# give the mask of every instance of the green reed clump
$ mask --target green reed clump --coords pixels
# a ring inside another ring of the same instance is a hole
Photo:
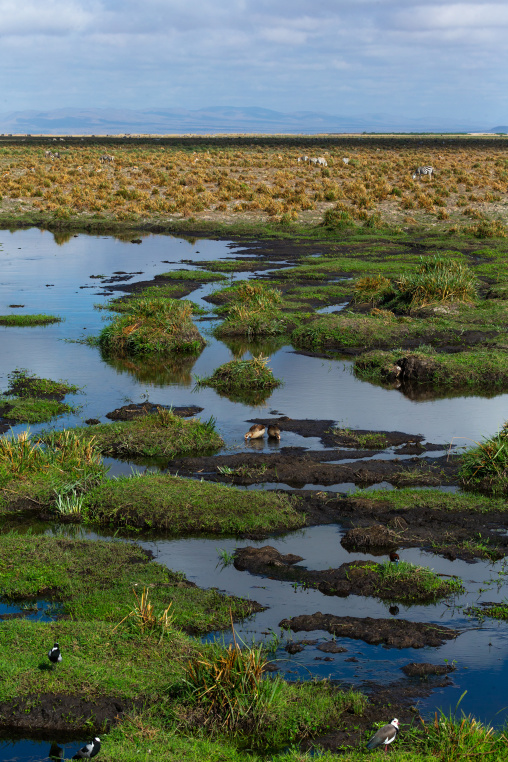
[[[193,309],[190,303],[171,299],[156,298],[133,300],[129,311],[120,315],[100,332],[99,341],[101,348],[108,353],[133,355],[140,354],[180,352],[197,354],[203,349],[205,342],[191,319]]]
[[[394,281],[392,294],[387,294],[383,300],[383,304],[404,307],[411,309],[438,302],[459,302],[470,303],[475,299],[477,283],[474,275],[470,268],[455,259],[451,259],[438,255],[425,258],[421,257],[419,266],[416,272],[402,275],[399,279]]]
[[[495,495],[508,494],[508,420],[496,435],[477,444],[477,446],[465,452],[462,456],[459,476],[464,487],[468,489],[491,493]]]
[[[504,733],[496,733],[492,727],[483,724],[472,717],[463,715],[461,719],[457,718],[451,713],[447,716],[441,711],[435,714],[434,721],[424,725],[424,743],[416,743],[417,750],[420,745],[424,747],[421,751],[428,751],[434,759],[444,762],[460,762],[471,759],[483,759],[502,760],[508,758],[508,742]]]
[[[396,563],[388,561],[378,565],[376,571],[384,584],[397,583],[411,585],[411,594],[416,598],[435,599],[464,592],[464,587],[461,580],[457,578],[444,580],[440,577],[430,568],[403,561]]]
[[[227,314],[226,320],[215,330],[215,335],[219,337],[242,335],[252,338],[259,336],[279,335],[288,331],[295,323],[294,319],[281,312],[282,294],[280,290],[261,283],[246,281],[228,292],[228,303],[220,310]]]
[[[15,314],[9,315],[0,315],[0,325],[9,326],[30,326],[45,325],[62,321],[62,318],[56,316],[44,314],[19,315]]]
[[[247,360],[237,360],[231,361],[217,368],[211,377],[197,380],[197,385],[211,386],[228,395],[235,394],[265,394],[282,384],[281,380],[274,377],[272,370],[267,367],[268,358],[260,356]]]

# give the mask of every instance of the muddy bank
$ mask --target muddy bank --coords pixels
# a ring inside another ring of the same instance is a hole
[[[106,418],[116,421],[129,421],[155,413],[160,409],[166,409],[171,411],[171,413],[180,417],[191,417],[203,411],[203,408],[198,406],[188,406],[174,407],[163,404],[159,405],[155,403],[144,402],[136,404],[132,403],[116,409],[106,414]]]
[[[402,603],[427,603],[452,595],[457,587],[448,581],[432,579],[432,587],[428,578],[425,583],[417,573],[406,576],[398,575],[384,575],[382,565],[368,561],[357,561],[343,564],[338,568],[319,571],[307,569],[297,563],[303,558],[291,554],[283,555],[270,545],[258,548],[249,546],[235,550],[234,565],[236,569],[276,579],[295,582],[306,587],[310,587],[330,596],[347,597],[351,594]]]
[[[225,475],[231,484],[246,485],[264,482],[283,483],[296,488],[309,484],[336,485],[347,483],[363,486],[385,482],[398,486],[436,486],[457,484],[458,459],[442,457],[421,459],[417,457],[407,460],[356,460],[352,463],[323,463],[322,460],[350,458],[354,454],[337,451],[333,454],[301,452],[294,454],[283,452],[275,454],[252,454],[220,455],[216,457],[189,458],[172,460],[168,464],[169,472],[224,482]]]
[[[0,703],[0,725],[3,732],[10,729],[31,731],[38,730],[66,731],[84,729],[100,732],[107,730],[120,721],[131,711],[142,706],[143,702],[127,700],[123,698],[107,696],[97,696],[90,700],[82,696],[51,694],[42,694],[16,698],[11,701]]]
[[[424,436],[394,431],[382,431],[342,428],[333,420],[305,419],[292,419],[286,416],[271,418],[257,418],[249,419],[247,423],[256,423],[268,425],[277,425],[281,432],[292,432],[304,437],[317,437],[325,447],[363,447],[367,449],[379,449],[423,442]],[[438,445],[426,445],[421,451],[436,449],[443,447]]]
[[[341,617],[319,612],[311,615],[301,615],[293,618],[280,620],[279,627],[296,632],[326,631],[335,636],[360,640],[373,645],[382,645],[387,648],[422,648],[426,646],[437,647],[442,645],[445,641],[455,639],[461,633],[451,628],[436,624],[427,624],[400,619],[382,619],[351,617]]]

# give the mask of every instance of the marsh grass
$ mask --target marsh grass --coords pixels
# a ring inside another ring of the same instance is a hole
[[[460,261],[444,254],[427,257],[421,257],[416,270],[407,272],[391,281],[383,276],[365,276],[357,280],[355,287],[355,301],[381,305],[389,308],[410,312],[417,308],[421,308],[431,304],[436,304],[457,302],[469,304],[475,300],[477,293],[477,283],[475,275],[467,265]]]
[[[87,521],[113,526],[163,530],[173,535],[201,532],[217,534],[234,534],[255,531],[266,531],[297,528],[305,524],[305,517],[295,511],[291,497],[263,491],[249,492],[228,486],[162,474],[146,474],[141,477],[122,477],[115,480],[105,480],[85,496],[85,508]]]
[[[33,424],[48,422],[53,419],[67,413],[76,412],[74,407],[56,400],[30,398],[28,397],[16,398],[5,396],[0,396],[0,415],[10,421]]]
[[[490,438],[478,443],[476,447],[469,449],[462,455],[459,475],[464,488],[478,490],[496,495],[508,494],[508,422],[505,422],[498,433]]]
[[[190,303],[172,299],[154,298],[152,299],[136,299],[131,301],[127,312],[117,317],[100,332],[99,341],[101,348],[108,353],[133,355],[140,354],[179,352],[197,354],[203,349],[205,343],[191,319],[192,307]]]
[[[9,437],[5,436],[0,438],[0,505],[17,504],[20,500],[23,505],[29,504],[36,509],[40,504],[51,505],[55,503],[55,492],[68,491],[69,483],[81,492],[103,479],[107,471],[93,437],[85,442],[70,431],[53,432],[48,435],[44,445],[39,437],[31,437],[29,430]]]
[[[271,369],[267,367],[268,358],[260,355],[249,360],[237,360],[231,361],[217,368],[211,377],[197,380],[197,386],[210,386],[229,396],[251,396],[264,398],[270,394],[273,389],[282,385],[282,381],[275,378]]]
[[[186,419],[176,415],[170,409],[158,408],[157,412],[128,421],[119,421],[109,424],[97,424],[92,430],[88,428],[77,428],[73,430],[76,437],[81,438],[84,442],[93,440],[95,446],[103,455],[119,457],[160,457],[171,458],[214,453],[224,442],[217,432],[215,419],[211,418],[204,422],[196,418]]]
[[[250,339],[263,336],[274,336],[286,333],[295,326],[295,318],[281,312],[282,300],[282,292],[278,289],[262,283],[248,281],[242,283],[237,287],[230,288],[223,292],[227,298],[227,302],[218,312],[226,312],[226,319],[215,331],[215,335],[219,337],[238,336],[245,336]]]
[[[148,588],[144,587],[140,596],[135,589],[133,591],[136,602],[133,609],[128,613],[114,629],[113,632],[126,621],[139,630],[142,634],[152,636],[157,635],[159,638],[159,645],[166,634],[172,629],[174,617],[169,613],[172,606],[172,602],[163,610],[156,610],[150,599],[150,593]]]
[[[58,322],[62,322],[62,318],[60,317],[44,314],[21,315],[15,314],[9,315],[0,315],[0,325],[9,326],[32,326],[45,325]]]
[[[396,563],[388,561],[377,565],[376,573],[380,576],[381,584],[407,584],[411,590],[411,595],[414,599],[423,598],[436,600],[443,597],[463,593],[465,589],[460,579],[442,579],[430,568],[403,561]]]

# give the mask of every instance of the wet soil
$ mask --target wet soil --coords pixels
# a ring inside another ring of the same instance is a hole
[[[247,453],[206,457],[176,459],[168,462],[169,472],[207,479],[213,481],[224,481],[224,467],[232,470],[227,479],[233,484],[244,485],[266,482],[284,483],[292,487],[300,488],[308,484],[337,485],[348,483],[364,486],[385,482],[398,486],[436,486],[457,484],[458,458],[443,457],[421,459],[417,457],[406,460],[355,460],[351,463],[330,463],[321,461],[351,459],[365,453],[338,450],[324,454],[320,451],[303,451],[296,448],[284,448],[277,454]]]
[[[29,731],[38,730],[68,731],[75,729],[92,729],[96,732],[107,730],[120,721],[131,711],[142,706],[144,701],[131,701],[111,696],[98,696],[88,699],[82,696],[43,693],[30,696],[16,698],[11,701],[0,703],[0,726],[2,730],[13,729]]]
[[[197,278],[178,280],[166,278],[162,275],[157,275],[153,279],[144,281],[138,281],[134,283],[122,283],[106,281],[102,281],[101,285],[104,285],[105,293],[112,293],[118,291],[129,294],[124,298],[120,298],[119,301],[125,301],[130,297],[138,295],[146,289],[154,287],[172,287],[172,298],[177,299],[184,298],[205,283],[210,282],[204,273],[203,281]]]
[[[339,567],[320,571],[310,570],[296,563],[304,559],[291,555],[283,555],[270,545],[259,548],[250,546],[235,550],[234,566],[239,570],[265,576],[269,578],[290,581],[319,590],[323,594],[331,596],[346,597],[352,594],[402,603],[423,603],[430,602],[449,595],[449,589],[445,583],[432,591],[419,584],[416,577],[410,580],[395,577],[386,579],[382,577],[380,565],[367,561],[357,561],[343,564]]]
[[[189,406],[173,407],[163,404],[145,402],[143,403],[132,403],[116,409],[106,414],[106,418],[115,421],[130,421],[156,413],[161,409],[168,409],[175,415],[182,417],[191,417],[201,412],[204,408],[197,406]]]
[[[411,663],[401,668],[404,673],[405,674],[410,677],[425,677],[431,675],[445,675],[455,671],[456,667],[450,664],[439,665],[428,663]]]
[[[445,641],[454,639],[460,635],[459,631],[442,625],[408,621],[403,619],[363,618],[346,616],[342,617],[318,612],[311,615],[302,615],[288,619],[284,619],[279,622],[279,627],[296,632],[326,631],[335,636],[360,640],[373,645],[382,645],[386,648],[422,648],[427,646],[436,647],[443,645]]]

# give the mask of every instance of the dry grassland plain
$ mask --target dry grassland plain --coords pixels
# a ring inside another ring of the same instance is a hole
[[[0,224],[22,219],[36,223],[103,222],[165,226],[189,222],[210,227],[247,224],[254,228],[274,224],[310,228],[320,226],[343,229],[353,226],[404,228],[425,226],[439,232],[460,233],[477,237],[505,237],[508,218],[508,138],[451,137],[446,135],[393,137],[372,136],[295,138],[250,136],[123,139],[64,138],[0,138]],[[427,165],[434,167],[434,177],[412,177],[414,169]],[[325,158],[327,166],[321,166],[297,159],[304,156]]]

